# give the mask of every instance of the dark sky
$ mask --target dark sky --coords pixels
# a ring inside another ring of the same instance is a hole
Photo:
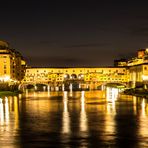
[[[101,1],[85,0],[86,1],[78,0],[71,0],[67,1],[61,0],[58,1],[54,0],[26,0],[14,1],[6,0],[0,3],[0,39],[7,41],[11,44],[11,46],[21,52],[27,59],[30,66],[50,66],[54,67],[59,66],[59,67],[68,66],[106,66],[113,65],[113,60],[115,59],[129,57],[133,56],[139,48],[148,48],[148,2],[144,1],[122,1],[105,0]]]

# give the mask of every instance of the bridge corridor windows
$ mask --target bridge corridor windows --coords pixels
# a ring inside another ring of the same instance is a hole
[[[77,75],[76,74],[72,74],[71,77],[71,79],[77,79]]]
[[[64,77],[65,81],[66,80],[70,78],[69,74],[65,74]]]
[[[80,79],[84,79],[84,75],[83,74],[79,74],[78,77]]]

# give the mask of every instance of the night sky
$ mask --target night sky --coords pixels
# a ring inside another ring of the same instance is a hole
[[[39,66],[63,67],[67,66],[69,67],[76,66],[74,67],[89,66],[93,67],[100,66],[109,66],[113,65],[113,60],[116,59],[135,56],[136,51],[140,48],[148,48],[148,2],[142,1],[137,2],[133,1],[116,1],[110,0],[98,1],[88,0],[90,1],[74,0],[65,1],[63,0],[55,1],[57,0],[40,0],[42,1],[34,0],[17,1],[13,0],[6,0],[0,3],[0,40],[8,41],[12,47],[20,51],[27,60],[29,65],[38,67]]]

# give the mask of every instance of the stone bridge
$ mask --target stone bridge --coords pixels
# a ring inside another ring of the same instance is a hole
[[[120,67],[109,67],[105,68],[27,68],[25,77],[22,82],[20,86],[20,88],[25,87],[28,85],[32,85],[36,86],[38,84],[42,84],[50,89],[56,90],[54,89],[61,90],[68,89],[71,87],[74,89],[97,89],[104,85],[108,83],[111,83],[126,84],[128,80],[128,76],[127,73],[126,68]]]

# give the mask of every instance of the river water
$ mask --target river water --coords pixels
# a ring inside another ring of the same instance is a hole
[[[6,97],[0,98],[0,148],[41,148],[48,147],[55,148],[53,147],[64,148],[85,148],[89,147],[95,148],[108,147],[139,148],[148,147],[148,100],[144,98],[138,98],[133,96],[121,95],[117,93],[119,92],[115,89],[108,88],[106,92],[97,91],[67,92],[32,92],[23,94],[18,96],[10,97]]]

